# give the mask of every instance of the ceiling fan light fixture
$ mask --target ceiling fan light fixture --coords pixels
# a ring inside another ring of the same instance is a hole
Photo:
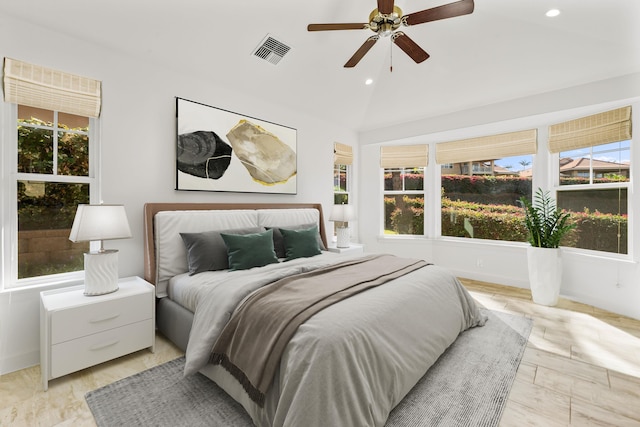
[[[388,14],[380,13],[378,9],[374,9],[369,16],[369,22],[368,26],[370,30],[382,36],[388,36],[403,24],[401,18],[403,14],[402,10],[398,6],[394,6],[392,13]]]
[[[394,29],[393,24],[392,24],[388,22],[383,22],[379,27],[378,33],[380,36],[387,37],[393,33]]]

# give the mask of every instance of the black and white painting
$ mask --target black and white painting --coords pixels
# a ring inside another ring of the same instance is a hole
[[[295,129],[176,97],[177,125],[177,167],[176,190],[187,190],[275,193],[282,194],[296,194],[297,156],[297,133]]]

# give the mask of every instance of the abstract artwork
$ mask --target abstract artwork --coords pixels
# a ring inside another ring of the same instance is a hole
[[[297,154],[297,134],[295,129],[176,97],[177,127],[177,157],[176,190],[189,190],[296,194]]]

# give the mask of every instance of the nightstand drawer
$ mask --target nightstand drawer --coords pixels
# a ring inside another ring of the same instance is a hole
[[[153,335],[148,332],[154,328],[152,320],[147,320],[73,340],[54,345],[51,349],[51,366],[49,378],[56,378],[112,359],[153,345]]]
[[[65,310],[51,312],[51,344],[56,344],[126,325],[148,319],[153,318],[153,299],[149,293],[141,293],[125,298],[119,298],[97,304],[84,305],[70,308]]]

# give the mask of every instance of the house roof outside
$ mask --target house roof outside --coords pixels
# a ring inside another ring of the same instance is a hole
[[[561,175],[573,171],[586,171],[590,170],[590,162],[588,158],[580,158],[576,159],[570,158],[561,158],[559,161]],[[592,161],[592,166],[594,171],[600,171],[613,172],[618,171],[622,172],[624,171],[628,172],[630,168],[629,163],[622,163],[612,162],[594,159]],[[519,173],[521,177],[532,177],[532,168],[521,170]]]
[[[588,170],[592,167],[594,171],[613,171],[617,170],[624,171],[629,171],[629,164],[612,162],[595,159],[591,161],[587,158],[580,158],[576,159],[571,159],[571,161],[560,165],[560,173],[565,173],[569,171],[579,171]]]

